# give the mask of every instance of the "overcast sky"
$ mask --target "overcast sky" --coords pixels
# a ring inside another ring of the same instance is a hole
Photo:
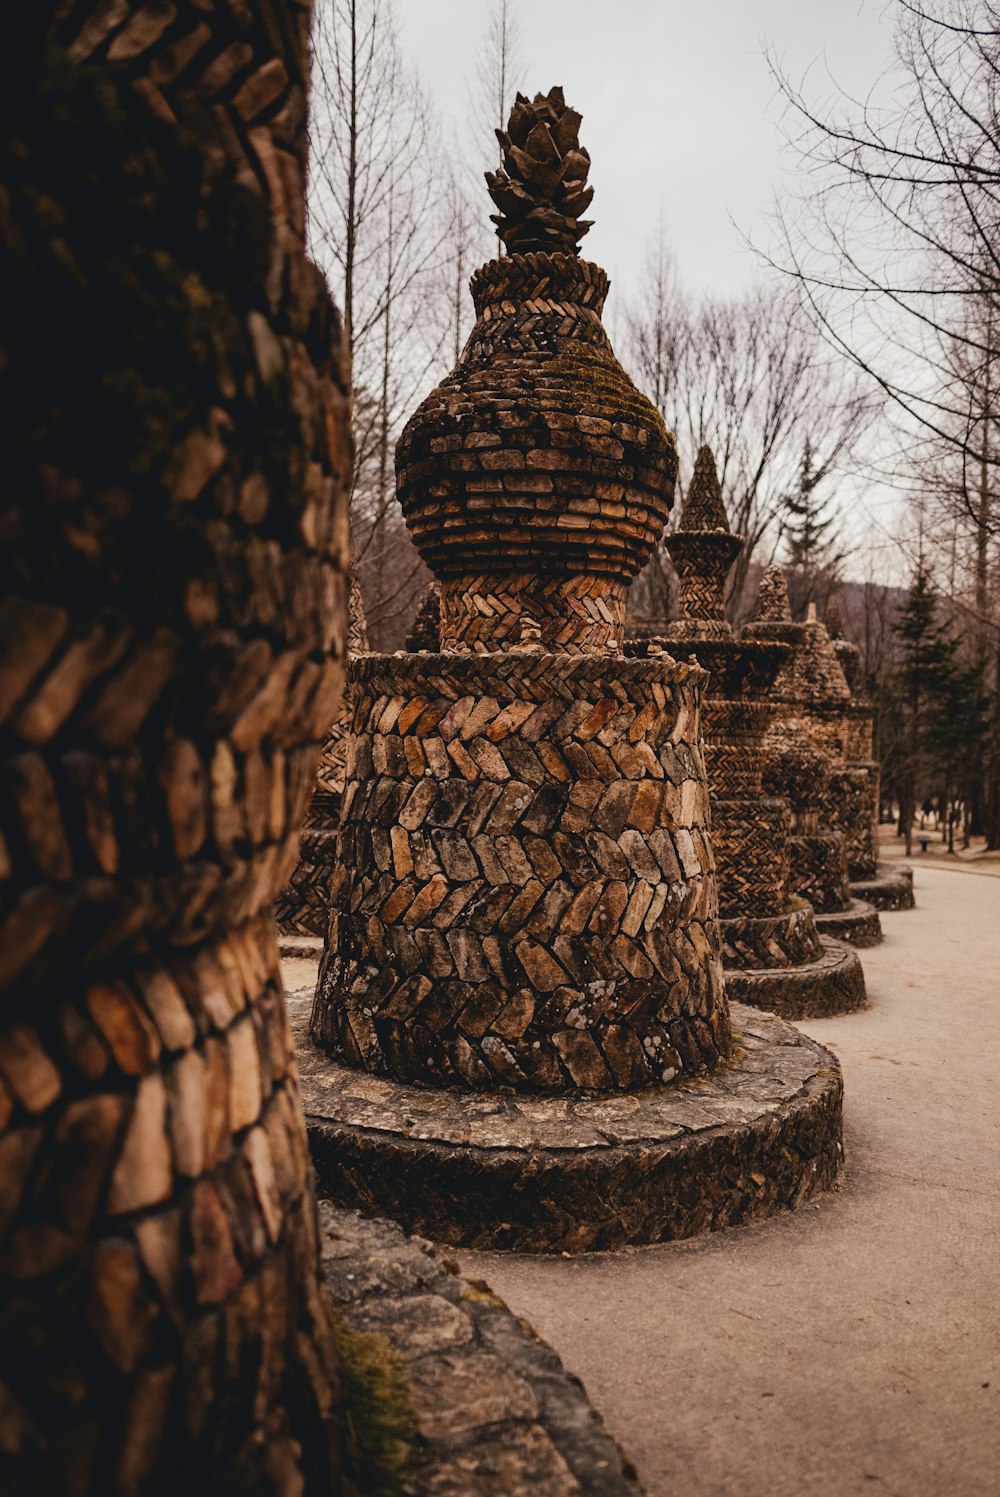
[[[751,285],[761,268],[741,238],[741,229],[766,248],[774,196],[801,179],[795,155],[783,142],[782,110],[765,56],[768,49],[796,83],[806,76],[809,102],[822,103],[842,89],[861,99],[890,89],[895,0],[551,0],[514,0],[527,67],[518,85],[530,95],[561,83],[569,103],[584,115],[580,138],[592,155],[593,226],[581,252],[605,267],[614,284],[605,319],[614,340],[618,335],[617,296],[635,287],[661,215],[684,284],[691,289],[731,294]],[[440,115],[443,128],[468,131],[469,99],[491,10],[490,0],[396,0],[402,40]],[[851,505],[851,532],[869,531],[866,544],[894,551],[895,495],[866,486]],[[484,219],[492,209],[484,184],[481,201]]]
[[[527,67],[520,87],[532,94],[558,83],[585,118],[580,137],[591,153],[595,224],[582,251],[603,265],[621,289],[636,277],[661,213],[685,283],[694,288],[730,292],[750,283],[755,267],[731,222],[766,239],[766,216],[776,191],[794,170],[794,158],[782,145],[779,107],[763,50],[769,46],[795,79],[810,70],[810,98],[823,98],[832,93],[828,73],[853,93],[864,95],[891,60],[892,0],[562,0],[514,0]],[[397,0],[404,42],[446,124],[464,121],[478,55],[491,10],[490,0]],[[483,214],[491,210],[483,187]]]

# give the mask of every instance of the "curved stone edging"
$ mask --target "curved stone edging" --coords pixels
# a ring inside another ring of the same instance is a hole
[[[402,1483],[403,1497],[496,1497],[497,1492],[531,1492],[534,1497],[640,1497],[635,1473],[590,1403],[579,1379],[566,1371],[558,1355],[482,1281],[469,1282],[458,1276],[458,1265],[441,1256],[430,1243],[407,1237],[394,1222],[368,1218],[320,1201],[320,1242],[326,1285],[352,1331],[382,1336],[403,1361],[417,1427],[417,1441]]]
[[[878,911],[873,904],[854,896],[844,910],[815,915],[816,926],[822,935],[844,942],[855,947],[866,948],[879,944],[884,937]]]
[[[802,966],[816,961],[823,952],[812,907],[804,901],[796,899],[777,914],[726,916],[719,918],[724,970],[771,970]]]
[[[684,1238],[758,1219],[795,1206],[834,1183],[842,1160],[842,1084],[838,1063],[830,1053],[774,1016],[738,1009],[737,1057],[713,1074],[626,1095],[534,1097],[503,1091],[486,1095],[397,1083],[336,1064],[308,1043],[309,990],[289,997],[312,1152],[323,1194],[370,1215],[389,1215],[410,1230],[453,1245],[541,1252],[595,1251]]]
[[[796,967],[747,970],[724,969],[726,991],[730,1003],[746,1004],[792,1020],[836,1015],[859,1010],[867,1006],[867,1001],[863,970],[856,950],[825,935],[821,939],[824,955],[814,962]]]
[[[877,863],[875,879],[852,880],[850,884],[852,896],[866,901],[880,910],[892,911],[907,910],[915,907],[913,888],[913,870],[907,865]]]

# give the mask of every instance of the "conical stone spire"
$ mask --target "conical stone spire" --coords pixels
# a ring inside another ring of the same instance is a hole
[[[682,512],[680,529],[687,532],[723,531],[729,534],[730,526],[724,503],[713,452],[709,446],[703,445],[698,452],[690,485]]]
[[[786,578],[783,570],[780,566],[772,565],[765,570],[761,579],[758,595],[755,620],[760,622],[791,623],[792,619]]]
[[[725,616],[725,584],[730,570],[744,543],[742,538],[731,534],[713,454],[709,446],[702,446],[698,453],[679,528],[664,541],[678,576],[680,621],[669,629],[671,638],[681,640],[732,639],[732,629]]]

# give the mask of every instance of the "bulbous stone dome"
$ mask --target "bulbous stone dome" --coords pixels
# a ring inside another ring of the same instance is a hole
[[[602,269],[572,253],[531,251],[502,257],[479,268],[470,283],[478,319],[456,369],[427,397],[407,423],[396,449],[397,491],[404,515],[422,559],[441,581],[441,648],[492,651],[530,640],[549,650],[583,653],[622,648],[627,585],[644,564],[661,536],[673,497],[677,453],[659,411],[636,388],[617,360],[600,319],[610,282]]]

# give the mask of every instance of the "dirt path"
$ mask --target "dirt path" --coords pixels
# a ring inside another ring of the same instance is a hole
[[[818,1205],[770,1223],[689,1243],[573,1261],[459,1253],[463,1274],[484,1278],[559,1351],[638,1465],[649,1497],[871,1497],[998,1497],[1000,1479],[1000,884],[920,866],[917,879],[918,911],[884,916],[885,943],[862,955],[874,1006],[863,1014],[802,1025],[841,1056],[845,1074],[848,1165],[841,1190]]]

